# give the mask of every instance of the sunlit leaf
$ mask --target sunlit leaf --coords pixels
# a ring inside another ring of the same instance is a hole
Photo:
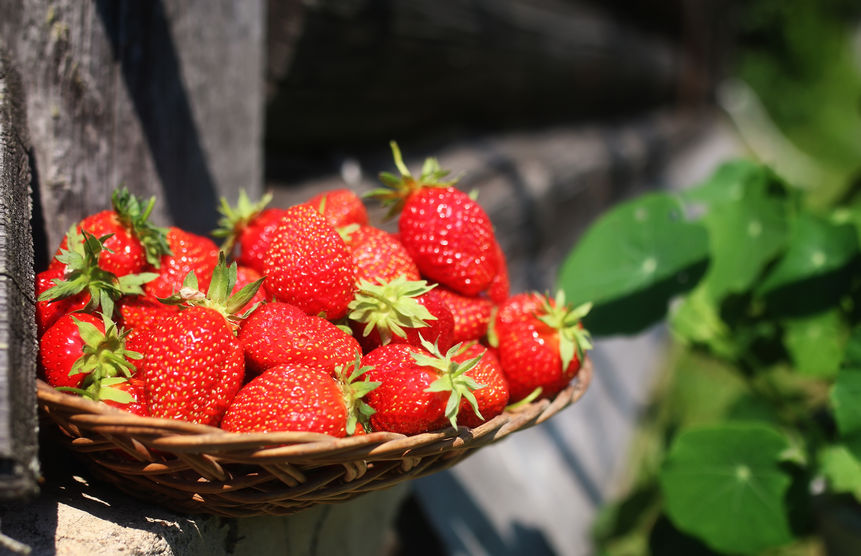
[[[727,424],[718,426],[690,429],[678,435],[671,447],[660,476],[668,516],[679,529],[698,538],[715,550],[727,553],[752,553],[787,543],[793,539],[784,499],[791,485],[791,477],[783,467],[785,452],[790,448],[786,438],[774,428],[757,424]]]
[[[861,503],[861,462],[845,445],[829,445],[819,452],[820,468],[828,482],[829,488],[832,492],[852,494]]]
[[[845,436],[861,434],[861,396],[861,367],[841,368],[830,395],[831,404],[840,433]]]
[[[848,334],[848,329],[839,310],[832,310],[826,312],[807,317],[790,320],[785,323],[784,344],[788,351],[797,370],[805,374],[823,377],[835,377],[843,359],[844,349]]]

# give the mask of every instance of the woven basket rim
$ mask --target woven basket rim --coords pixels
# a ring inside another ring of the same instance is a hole
[[[247,433],[243,432],[231,432],[212,426],[164,418],[138,416],[108,405],[57,390],[42,380],[37,378],[37,395],[39,402],[61,410],[70,415],[75,424],[86,428],[107,431],[113,435],[133,433],[150,439],[153,447],[174,452],[196,452],[219,453],[238,451],[277,450],[281,456],[291,451],[299,455],[360,451],[364,448],[385,446],[389,449],[376,451],[377,457],[385,452],[398,451],[444,439],[462,437],[466,439],[482,436],[482,432],[495,429],[523,417],[527,420],[541,414],[553,405],[558,405],[553,414],[576,401],[585,393],[592,377],[592,360],[586,356],[578,373],[567,387],[552,398],[540,399],[513,410],[508,410],[474,428],[462,426],[412,435],[381,431],[343,438],[337,438],[322,433],[288,431]],[[368,457],[374,457],[374,449],[368,451]]]

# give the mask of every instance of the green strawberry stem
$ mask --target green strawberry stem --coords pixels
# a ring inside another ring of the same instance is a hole
[[[75,362],[68,375],[85,374],[80,388],[58,387],[58,390],[70,392],[98,401],[107,399],[122,403],[133,402],[131,395],[112,387],[128,380],[137,370],[129,359],[139,360],[143,357],[140,353],[126,349],[125,342],[128,332],[119,328],[110,318],[103,313],[104,333],[92,324],[73,317],[78,329],[78,333],[83,341],[82,354]]]
[[[532,391],[529,395],[519,401],[509,405],[505,407],[505,411],[514,411],[531,403],[541,395],[543,388],[538,386],[536,389]]]
[[[370,417],[377,412],[362,399],[369,393],[380,386],[381,382],[362,381],[358,380],[373,367],[361,365],[361,352],[357,351],[355,361],[350,364],[336,367],[335,374],[342,392],[347,412],[347,420],[346,429],[347,435],[351,436],[355,434],[357,425],[361,424],[365,431],[370,431]]]
[[[221,198],[218,210],[222,216],[218,222],[218,228],[213,231],[213,236],[225,239],[220,249],[227,253],[231,252],[239,235],[267,206],[272,199],[272,193],[266,193],[260,200],[255,203],[250,200],[245,190],[240,190],[236,207],[232,207],[225,198]]]
[[[167,241],[167,228],[157,227],[152,224],[149,219],[156,200],[154,196],[150,198],[145,207],[141,206],[141,201],[124,187],[113,192],[112,199],[112,206],[123,226],[131,230],[133,234],[140,242],[144,249],[147,262],[156,268],[160,267],[162,256],[172,254],[171,250]]]
[[[428,157],[424,163],[418,180],[413,177],[403,160],[400,149],[395,141],[391,141],[390,144],[395,164],[401,176],[386,172],[380,172],[379,177],[385,187],[375,189],[369,192],[364,196],[379,199],[384,205],[389,207],[388,218],[395,216],[401,212],[407,198],[414,192],[425,187],[451,187],[457,182],[456,178],[448,181],[444,181],[451,171],[442,168],[436,158]]]
[[[429,326],[427,320],[438,320],[425,306],[418,302],[416,298],[430,291],[437,284],[428,284],[425,280],[409,281],[402,275],[388,282],[380,281],[377,285],[363,279],[359,281],[358,288],[354,298],[348,305],[349,311],[348,318],[358,323],[364,323],[363,335],[367,336],[376,328],[382,345],[390,343],[393,335],[406,339],[407,334],[404,328],[417,328]]]
[[[216,310],[234,327],[246,316],[255,309],[256,305],[243,313],[238,313],[257,293],[265,278],[261,278],[244,286],[237,293],[232,293],[237,281],[237,264],[234,262],[227,266],[225,253],[220,250],[218,263],[213,271],[208,289],[205,294],[198,289],[198,282],[194,271],[188,272],[179,291],[166,298],[159,298],[164,303],[185,306],[200,306]]]
[[[450,392],[445,411],[445,415],[453,427],[457,429],[457,417],[460,406],[461,399],[466,398],[479,418],[483,420],[476,398],[472,392],[484,386],[465,374],[476,366],[480,361],[483,355],[461,362],[454,361],[454,357],[462,352],[462,344],[457,344],[451,347],[445,354],[441,353],[437,345],[433,344],[421,337],[422,345],[428,353],[414,353],[413,357],[418,365],[431,367],[438,370],[441,376],[429,385],[425,392]]]
[[[155,273],[131,274],[119,277],[101,268],[98,263],[101,252],[106,249],[103,243],[112,235],[107,235],[97,238],[85,230],[79,232],[76,226],[72,226],[66,235],[67,245],[56,258],[60,262],[66,265],[65,279],[54,279],[54,285],[39,296],[38,301],[56,300],[73,296],[85,291],[90,294],[90,300],[84,310],[88,312],[99,310],[110,317],[114,316],[114,302],[124,295],[142,295],[144,292],[141,286],[157,277]]]
[[[580,321],[588,314],[592,307],[592,302],[585,303],[573,308],[566,305],[563,291],[559,290],[552,304],[548,296],[544,296],[542,303],[543,314],[538,317],[540,321],[558,331],[560,356],[562,360],[562,370],[566,369],[576,355],[579,361],[582,361],[586,350],[593,348],[589,332],[583,328]]]

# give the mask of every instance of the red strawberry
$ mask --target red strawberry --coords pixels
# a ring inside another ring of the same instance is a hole
[[[239,319],[235,314],[256,292],[259,282],[247,286],[238,293],[230,296],[236,281],[236,264],[227,267],[222,253],[205,297],[193,287],[195,282],[194,273],[189,273],[178,294],[171,296],[170,302],[182,302],[191,306],[160,322],[150,330],[145,356],[140,366],[145,383],[145,396],[148,409],[153,416],[176,419],[217,426],[229,404],[240,388],[245,374],[242,346],[234,331]]]
[[[504,303],[509,298],[510,286],[509,277],[506,258],[498,242],[495,242],[495,246],[497,265],[496,273],[491,281],[486,293],[490,300],[497,305]]]
[[[232,432],[255,432],[300,431],[321,433],[343,438],[346,434],[346,410],[340,389],[331,376],[300,365],[285,364],[273,367],[251,381],[241,389],[229,407],[221,425],[223,429]]]
[[[260,306],[240,324],[239,337],[244,349],[248,371],[254,373],[260,373],[273,366],[287,364],[306,367],[328,374],[333,374],[336,367],[349,364],[360,350],[359,343],[350,335],[323,318],[307,314],[296,306],[280,302],[271,302]]]
[[[492,343],[498,345],[499,359],[510,386],[512,401],[519,401],[540,387],[542,397],[552,397],[566,386],[579,370],[587,349],[592,347],[588,332],[583,329],[580,320],[588,311],[592,304],[586,304],[572,309],[566,306],[561,292],[555,300],[532,293],[517,294],[500,307],[493,326]]]
[[[493,303],[488,299],[482,296],[464,296],[444,287],[438,287],[437,291],[451,311],[454,321],[454,327],[453,342],[458,343],[479,340],[487,333],[493,310]]]
[[[358,281],[364,280],[374,283],[381,281],[387,282],[402,276],[407,280],[413,281],[421,279],[416,265],[405,248],[395,236],[383,230],[370,226],[361,226],[352,230],[348,229],[341,234],[346,236],[345,241],[350,248],[356,269],[356,276]]]
[[[333,227],[338,228],[350,225],[358,225],[363,226],[368,224],[368,217],[366,209],[362,201],[355,193],[348,189],[336,189],[317,194],[305,203],[319,211]]]
[[[347,365],[339,366],[335,373],[335,377],[301,365],[286,364],[273,367],[251,381],[239,392],[227,412],[222,423],[222,428],[229,431],[240,432],[301,431],[322,433],[338,437],[355,434],[364,434],[369,417],[374,411],[361,399],[370,391],[377,387],[377,383],[357,380],[369,369],[360,366],[361,360],[357,352],[356,361]]]
[[[409,281],[403,277],[376,284],[360,280],[355,298],[350,304],[349,322],[366,353],[379,346],[390,343],[407,343],[417,346],[421,345],[420,337],[432,343],[436,343],[440,350],[447,351],[453,343],[454,321],[451,312],[439,293],[424,281]]]
[[[118,277],[98,266],[104,249],[103,242],[85,230],[79,233],[73,226],[65,237],[64,243],[66,246],[55,259],[59,264],[40,274],[36,284],[37,296],[36,320],[39,329],[44,330],[62,314],[72,310],[85,310],[89,312],[100,310],[110,318],[114,312],[114,303],[122,297],[143,294],[142,285],[156,277],[153,273],[128,274]],[[54,284],[47,288],[49,282]]]
[[[278,300],[296,305],[309,314],[324,314],[330,321],[346,316],[348,303],[352,300],[355,289],[355,268],[350,251],[335,229],[315,210],[306,205],[298,205],[287,209],[274,235],[264,258],[265,286],[268,292]]]
[[[142,296],[125,296],[118,301],[117,308],[119,315],[119,323],[127,331],[126,344],[127,348],[138,353],[145,354],[149,332],[157,323],[175,314],[179,310],[178,306],[164,303],[155,298],[144,295]]]
[[[455,361],[462,362],[480,356],[479,362],[470,370],[466,374],[482,386],[472,391],[476,401],[478,412],[474,411],[470,402],[465,397],[461,399],[458,420],[459,424],[470,427],[476,427],[498,415],[504,411],[509,399],[509,386],[494,350],[477,344],[473,344],[454,357]]]
[[[114,192],[112,198],[113,209],[102,211],[84,218],[77,226],[77,231],[85,230],[95,237],[104,239],[104,250],[100,253],[98,264],[102,269],[117,276],[139,273],[143,271],[148,262],[157,266],[161,256],[170,252],[165,238],[166,230],[152,225],[148,220],[156,199],[152,197],[144,208],[136,197],[123,188]],[[67,238],[63,239],[57,255],[68,248]],[[62,266],[55,256],[51,267]]]
[[[263,259],[273,234],[277,228],[284,213],[284,209],[266,207],[273,196],[268,192],[258,203],[252,203],[241,189],[237,206],[232,207],[222,198],[219,210],[223,217],[219,220],[219,228],[213,232],[213,236],[225,238],[223,250],[236,261],[239,265],[249,267],[260,273],[263,273]]]
[[[146,284],[145,290],[148,295],[158,298],[167,298],[180,289],[184,280],[189,272],[194,272],[201,290],[207,289],[213,271],[218,261],[219,250],[213,241],[205,237],[190,233],[176,227],[170,227],[167,234],[167,242],[173,254],[162,256],[157,278]]]
[[[418,180],[413,177],[403,162],[398,146],[393,141],[391,145],[400,177],[385,172],[379,176],[387,187],[371,193],[392,206],[390,213],[400,212],[399,225],[400,240],[412,257],[424,277],[440,283],[464,295],[474,296],[488,287],[497,270],[494,232],[490,220],[482,207],[465,193],[454,188],[454,182],[441,181],[449,174],[433,159],[427,159]]]
[[[465,374],[480,361],[476,358],[460,364],[452,359],[461,346],[454,346],[444,356],[426,341],[423,348],[405,344],[390,344],[379,347],[363,357],[361,365],[371,367],[365,374],[366,380],[381,382],[379,386],[366,395],[366,402],[376,411],[369,419],[374,430],[395,432],[408,435],[421,433],[445,427],[449,423],[455,427],[462,397],[474,401],[471,391],[482,386]]]
[[[127,350],[124,342],[125,334],[117,329],[113,322],[85,313],[66,314],[48,328],[40,341],[39,362],[45,380],[53,386],[63,389],[67,389],[96,400],[105,399],[124,399],[109,388],[125,380],[135,372],[135,367],[128,359],[140,359],[139,354]]]

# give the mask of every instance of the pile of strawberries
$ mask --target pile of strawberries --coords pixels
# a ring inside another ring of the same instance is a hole
[[[411,176],[395,143],[391,144],[399,174],[381,173],[382,186],[368,195],[390,206],[390,216],[398,216],[396,235],[370,225],[363,201],[348,189],[330,191],[290,208],[267,208],[268,196],[255,204],[242,193],[235,208],[222,200],[220,227],[213,235],[224,240],[221,250],[212,239],[174,228],[158,228],[149,221],[154,199],[145,204],[123,189],[113,193],[112,208],[85,218],[69,230],[48,268],[36,276],[40,374],[52,386],[141,415],[182,420],[220,427],[228,431],[311,431],[339,437],[375,431],[415,434],[457,425],[473,427],[503,412],[508,405],[556,395],[577,373],[591,340],[580,323],[589,305],[569,308],[562,298],[533,293],[510,295],[506,262],[487,214],[473,198],[457,189],[434,159],[427,159],[418,178]]]

